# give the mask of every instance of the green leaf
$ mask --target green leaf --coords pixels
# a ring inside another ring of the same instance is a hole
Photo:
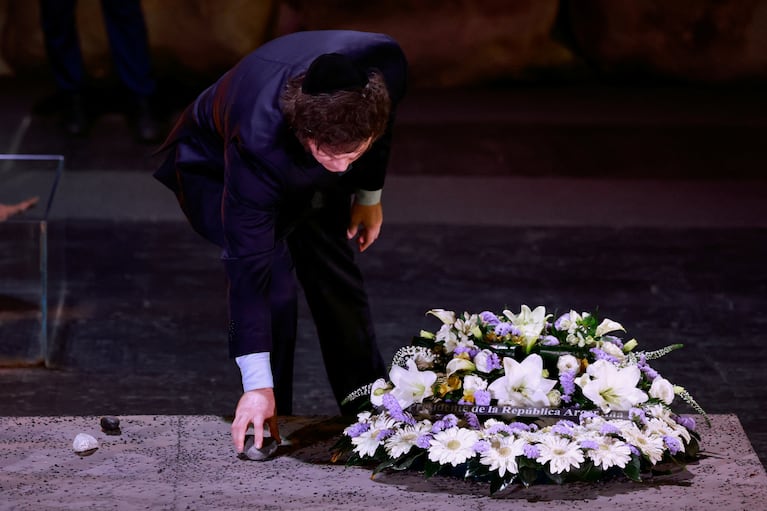
[[[528,466],[526,467],[520,467],[518,475],[523,485],[527,487],[535,483],[539,477],[539,473],[537,469],[533,467]]]
[[[641,482],[641,462],[640,457],[636,455],[632,455],[631,460],[626,466],[623,470],[623,472],[627,477],[633,481],[637,482]]]
[[[427,451],[421,451],[413,455],[407,456],[399,459],[400,461],[391,467],[395,470],[407,470],[412,466],[414,462],[425,455]]]
[[[502,477],[496,475],[491,479],[490,484],[490,496],[505,489],[515,480],[515,476],[507,473]]]
[[[438,462],[434,462],[427,458],[425,462],[424,473],[425,477],[429,478],[435,475],[439,472],[442,467]]]

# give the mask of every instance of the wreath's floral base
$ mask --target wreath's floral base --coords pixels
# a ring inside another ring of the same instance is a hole
[[[368,398],[355,423],[346,428],[336,447],[336,458],[345,457],[348,464],[375,465],[374,474],[384,470],[420,470],[428,477],[438,473],[489,482],[491,494],[517,482],[527,485],[546,482],[593,481],[623,476],[638,482],[643,475],[683,464],[696,457],[700,445],[693,418],[676,415],[670,407],[677,394],[697,410],[704,413],[684,389],[671,385],[647,364],[647,360],[661,356],[680,346],[648,353],[635,353],[636,340],[625,342],[609,333],[624,329],[621,325],[608,319],[598,323],[594,315],[569,312],[551,324],[542,306],[532,310],[524,306],[518,315],[506,310],[501,317],[488,312],[458,316],[446,310],[429,311],[444,322],[438,333],[422,332],[411,346],[400,349],[394,357],[389,381],[379,380],[350,395],[348,400]]]

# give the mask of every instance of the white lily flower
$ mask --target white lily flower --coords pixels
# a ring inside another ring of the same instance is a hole
[[[452,325],[456,319],[454,311],[450,311],[443,309],[432,309],[425,314],[431,314],[441,320],[444,324],[448,325]]]
[[[670,405],[673,401],[675,395],[674,391],[674,387],[669,381],[662,377],[658,376],[653,381],[649,390],[649,395],[652,397],[660,400],[667,405]]]
[[[526,343],[526,348],[528,352],[540,335],[544,328],[547,320],[551,315],[546,315],[545,307],[539,306],[532,310],[526,305],[522,305],[521,310],[519,314],[515,314],[508,310],[504,310],[504,314],[520,332],[520,336],[523,337]]]
[[[583,394],[606,413],[612,410],[619,411],[626,411],[640,403],[645,402],[649,397],[637,387],[641,374],[639,368],[634,365],[620,368],[605,360],[601,359],[596,361],[587,368],[586,377],[576,379],[576,384],[582,387]]]
[[[595,334],[597,337],[602,336],[607,333],[615,331],[620,330],[625,332],[625,328],[621,324],[616,322],[609,319],[604,319],[597,327]]]
[[[390,392],[396,398],[403,409],[414,403],[421,403],[424,399],[433,395],[432,387],[435,382],[437,377],[436,373],[429,371],[419,371],[414,360],[410,358],[407,362],[407,369],[397,366],[392,367],[389,374],[390,380],[394,385],[394,389]]]
[[[542,358],[535,353],[527,357],[520,363],[511,358],[505,357],[503,363],[505,375],[491,383],[488,388],[493,398],[497,399],[499,405],[525,406],[549,406],[550,402],[547,394],[555,385],[557,381],[544,378]]]

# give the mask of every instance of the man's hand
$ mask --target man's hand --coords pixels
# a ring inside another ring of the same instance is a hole
[[[281,440],[279,433],[276,414],[274,393],[272,388],[263,388],[244,392],[238,403],[231,429],[232,438],[237,452],[243,452],[246,432],[251,423],[254,427],[254,446],[259,449],[263,446],[263,424],[268,424],[271,435],[279,444]]]
[[[360,252],[366,250],[379,236],[383,220],[382,207],[380,203],[370,206],[361,205],[354,202],[351,208],[351,217],[349,226],[347,230],[347,236],[350,240],[357,236],[357,241]]]

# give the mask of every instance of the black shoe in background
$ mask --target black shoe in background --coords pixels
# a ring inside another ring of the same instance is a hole
[[[134,120],[136,135],[139,141],[145,143],[156,143],[160,141],[162,135],[159,123],[156,118],[149,98],[141,97],[136,99],[136,107]]]
[[[83,96],[78,93],[63,94],[62,117],[62,123],[65,130],[70,136],[84,136],[88,128],[88,121]]]

